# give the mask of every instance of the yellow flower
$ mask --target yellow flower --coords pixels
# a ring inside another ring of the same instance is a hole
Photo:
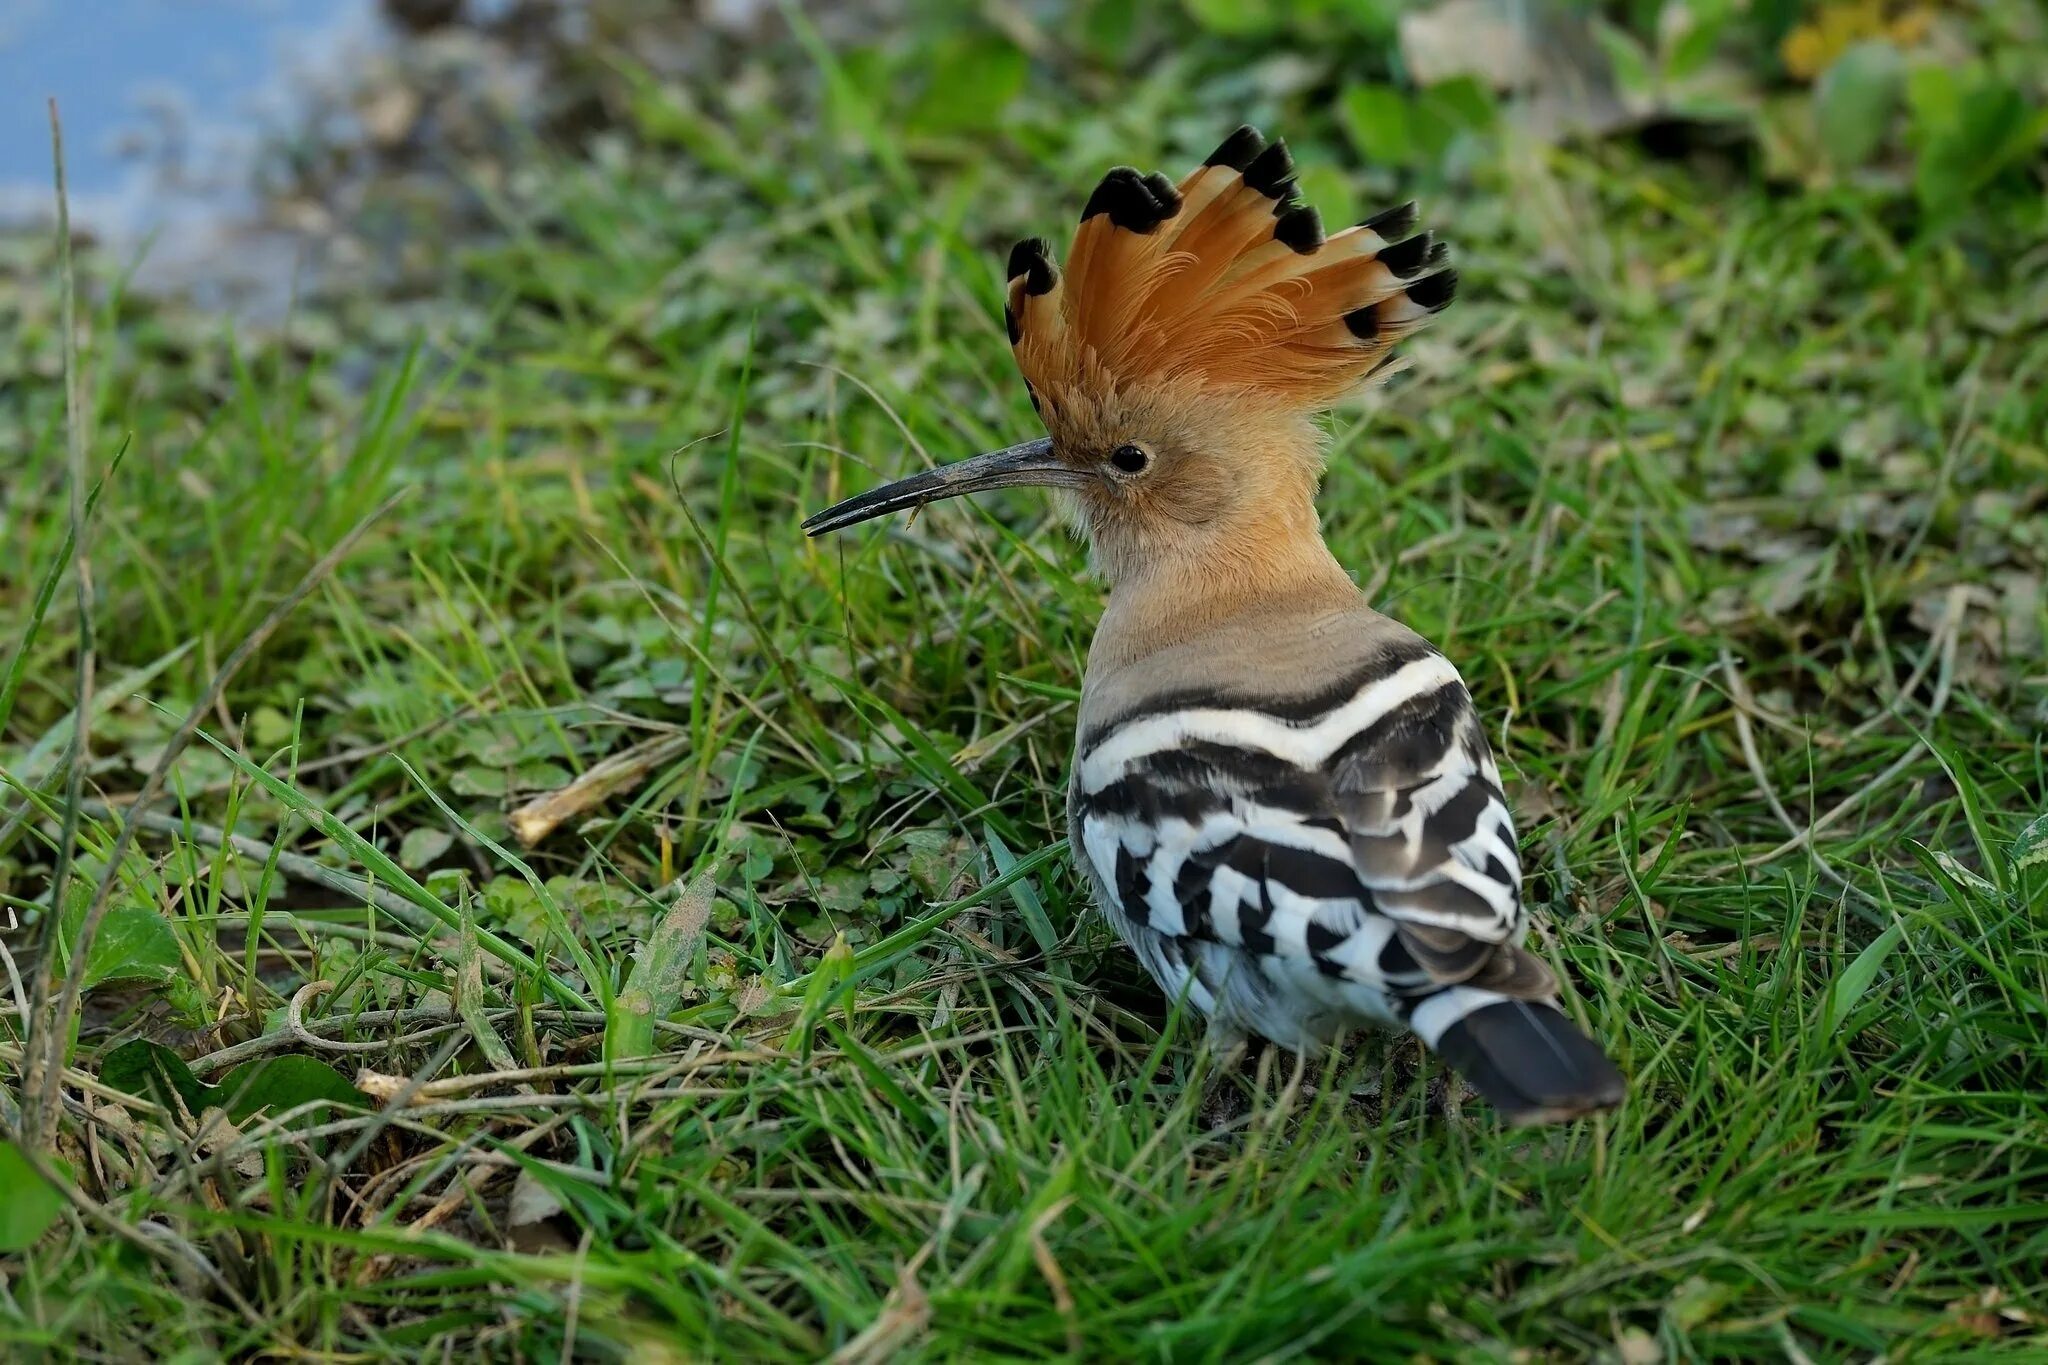
[[[1781,43],[1781,58],[1788,72],[1796,78],[1805,81],[1811,81],[1825,65],[1824,39],[1812,25],[1800,25],[1787,33]]]
[[[1916,45],[1926,38],[1934,22],[1933,12],[1925,6],[1916,6],[1901,13],[1889,26],[1889,35],[1895,43],[1902,48]]]
[[[1919,41],[1931,23],[1931,16],[1923,6],[1907,9],[1895,19],[1888,19],[1884,0],[1845,0],[1824,6],[1815,17],[1789,31],[1781,42],[1780,56],[1789,74],[1797,79],[1811,82],[1827,69],[1849,46],[1866,39],[1887,36],[1904,46]]]

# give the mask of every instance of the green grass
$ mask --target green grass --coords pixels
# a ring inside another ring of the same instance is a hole
[[[1563,1129],[1506,1133],[1407,1043],[1376,1037],[1301,1075],[1280,1055],[1225,1078],[1096,920],[1059,844],[1074,699],[1100,593],[1036,494],[989,499],[811,544],[798,516],[876,480],[1033,431],[997,318],[998,247],[1066,220],[1106,153],[1177,167],[1232,120],[1151,87],[1011,140],[888,149],[755,117],[759,155],[735,166],[674,110],[639,106],[630,151],[543,167],[493,201],[502,237],[452,257],[437,307],[362,300],[303,343],[240,339],[87,278],[83,439],[104,488],[90,526],[99,669],[70,912],[107,871],[121,808],[196,702],[200,731],[112,880],[108,923],[134,939],[89,993],[53,1149],[77,1201],[28,1249],[0,1258],[0,1338],[11,1357],[175,1355],[905,1357],[1657,1359],[2039,1359],[2048,1322],[2048,878],[2035,821],[2048,806],[2046,626],[2048,258],[1989,235],[1916,236],[1875,197],[1773,194],[1609,151],[1509,153],[1424,209],[1457,248],[1464,295],[1385,393],[1336,417],[1323,504],[1331,543],[1385,608],[1445,647],[1470,679],[1518,805],[1541,946],[1634,1083],[1618,1114]],[[0,891],[16,916],[41,924],[58,839],[79,634],[68,581],[42,612],[35,590],[70,554],[55,263],[30,252],[1,284],[21,313],[0,386],[8,476],[0,631],[23,682],[0,726]],[[318,1110],[276,1127],[236,1094],[299,1096],[322,1070],[230,1071],[288,1055],[423,1085],[405,1108]],[[628,750],[633,771],[528,851],[510,812]],[[351,527],[409,489],[209,702],[214,673]],[[1399,188],[1309,125],[1297,155],[1336,168],[1368,209]],[[153,1087],[135,1040],[160,1042],[220,1092]],[[20,1034],[8,1009],[0,1117],[21,1129]],[[707,924],[683,888],[695,870],[716,879]],[[34,934],[3,939],[28,974]]]

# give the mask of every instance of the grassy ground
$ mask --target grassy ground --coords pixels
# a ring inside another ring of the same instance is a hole
[[[0,1260],[0,1339],[21,1356],[955,1357],[986,1354],[1152,1357],[2041,1359],[2048,1326],[2048,872],[2045,625],[2048,255],[1990,236],[1916,234],[1875,197],[1791,195],[1633,154],[1510,148],[1424,208],[1458,250],[1463,296],[1386,392],[1336,419],[1323,503],[1332,544],[1385,608],[1444,646],[1472,681],[1518,806],[1542,945],[1635,1085],[1617,1115],[1563,1129],[1505,1133],[1406,1043],[1375,1038],[1302,1075],[1279,1056],[1215,1081],[1194,1041],[1091,915],[1060,841],[1074,695],[1100,594],[1038,495],[1014,495],[810,544],[797,517],[878,479],[1034,431],[997,319],[998,247],[1062,223],[1108,161],[1182,166],[1236,120],[1155,83],[1003,140],[898,146],[776,119],[773,87],[709,118],[645,91],[627,143],[492,191],[502,238],[454,259],[435,308],[379,303],[258,342],[127,302],[98,261],[82,286],[79,445],[101,492],[88,534],[97,652],[87,763],[66,792],[80,631],[69,577],[42,610],[36,589],[67,565],[67,449],[57,263],[30,251],[11,264],[0,434],[9,455],[0,628],[20,688],[0,708],[0,892],[36,924],[75,817],[66,911],[82,919],[134,797],[189,713],[199,728],[114,871],[49,1162],[68,1198],[41,1240]],[[1297,151],[1362,212],[1404,196],[1312,124]],[[605,788],[528,848],[534,801],[594,775]],[[9,1131],[30,1123],[19,1034],[0,1031]],[[4,938],[32,988],[34,934]]]

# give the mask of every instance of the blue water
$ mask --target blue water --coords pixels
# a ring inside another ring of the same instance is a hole
[[[199,249],[212,223],[247,210],[246,189],[262,131],[290,127],[295,94],[368,44],[375,29],[373,0],[0,0],[0,221],[46,221],[52,204],[48,97],[60,104],[74,221],[101,237],[156,256],[187,257]]]

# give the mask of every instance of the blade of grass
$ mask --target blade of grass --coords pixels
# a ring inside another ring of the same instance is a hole
[[[533,891],[548,917],[550,925],[583,976],[587,987],[599,993],[601,999],[609,996],[609,976],[570,927],[567,917],[554,893],[523,859],[483,832],[453,809],[405,758],[394,755],[394,761],[442,814],[465,834],[519,874]]]
[[[82,980],[91,937],[82,926],[75,956],[56,1013],[48,1015],[51,977],[62,950],[62,925],[89,755],[95,662],[94,604],[89,527],[86,514],[88,471],[76,321],[76,279],[72,251],[62,125],[56,98],[48,101],[57,220],[70,532],[79,634],[73,727],[67,751],[66,800],[52,873],[48,915],[44,925],[30,1011],[39,1033],[47,1028],[49,1039],[38,1051],[36,1037],[27,1040],[31,1050],[23,1071],[24,1140],[37,1151],[54,1139],[57,1124],[56,1089],[77,992],[74,982]],[[88,912],[85,923],[96,928],[96,916]]]
[[[68,525],[61,545],[46,570],[31,605],[28,620],[18,641],[4,678],[0,680],[0,734],[4,734],[25,675],[29,653],[39,634],[49,608],[66,571],[75,566],[74,553],[77,546],[77,528]],[[83,508],[83,523],[89,526],[103,492],[118,470],[129,446],[125,439],[110,463],[107,473],[95,481]],[[37,747],[51,740],[47,734]],[[67,725],[63,733],[67,739],[70,732]]]

